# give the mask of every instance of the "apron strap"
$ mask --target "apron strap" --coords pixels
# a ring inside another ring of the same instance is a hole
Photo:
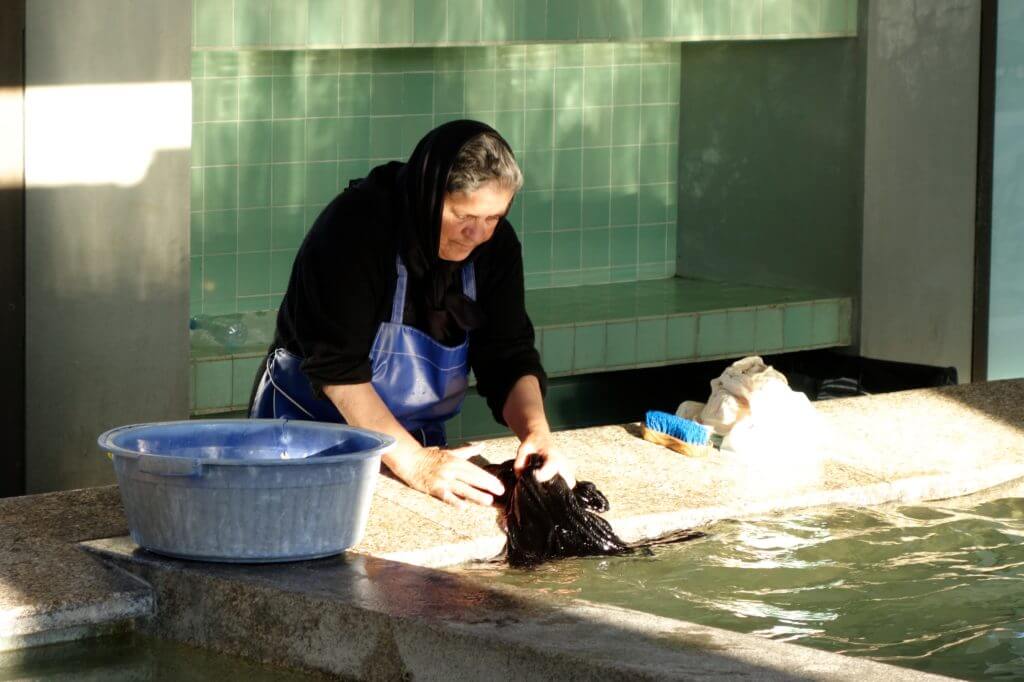
[[[396,255],[396,268],[398,277],[392,306],[391,323],[401,325],[403,321],[408,278],[407,271],[401,259],[400,255]],[[468,263],[461,270],[463,293],[470,299],[475,301],[477,295],[474,263]]]
[[[407,283],[408,278],[406,269],[402,262],[400,255],[396,255],[396,265],[398,277],[392,307],[391,324],[401,325],[403,322],[405,303]]]

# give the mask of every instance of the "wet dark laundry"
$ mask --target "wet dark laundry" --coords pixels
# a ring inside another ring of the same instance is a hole
[[[506,492],[494,501],[501,509],[503,527],[507,537],[506,556],[509,565],[516,567],[532,566],[554,559],[571,557],[625,555],[655,545],[704,537],[703,533],[688,530],[674,533],[656,539],[629,544],[616,535],[607,521],[598,514],[610,508],[607,498],[592,482],[578,481],[576,487],[571,490],[559,474],[547,482],[540,483],[532,473],[542,465],[542,459],[533,455],[528,461],[522,475],[518,477],[513,468],[514,460],[488,465],[484,468],[500,479]]]

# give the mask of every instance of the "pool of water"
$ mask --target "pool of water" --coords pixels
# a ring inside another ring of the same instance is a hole
[[[274,667],[261,665],[247,660],[210,651],[132,634],[83,640],[70,643],[0,653],[0,681],[45,680],[49,682],[71,681],[100,682],[203,680],[244,680],[248,682],[295,682],[323,678]]]
[[[699,623],[965,679],[1024,679],[1024,497],[994,500],[963,508],[933,504],[892,508],[848,509],[718,523],[707,529],[709,537],[684,544],[654,548],[653,555],[561,561],[526,571],[483,565],[463,569],[467,574],[493,581],[635,609],[662,616]]]

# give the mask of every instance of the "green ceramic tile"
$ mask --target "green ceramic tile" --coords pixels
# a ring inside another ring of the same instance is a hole
[[[587,108],[583,109],[582,143],[583,147],[608,147],[612,141],[612,123],[614,111],[613,107],[600,107],[598,108]]]
[[[732,310],[727,313],[728,329],[728,342],[726,346],[727,352],[736,355],[743,355],[752,353],[754,349],[756,324],[754,310]]]
[[[552,213],[555,193],[545,190],[543,191],[531,191],[523,192],[517,200],[521,200],[523,204],[523,226],[525,231],[529,233],[548,232],[552,230]]]
[[[379,14],[379,22],[378,37],[381,44],[408,44],[412,42],[414,37],[413,20],[413,0],[390,0]]]
[[[594,67],[584,69],[583,88],[583,106],[607,106],[613,104],[613,67]]]
[[[611,36],[611,28],[608,22],[608,14],[605,10],[609,0],[583,0],[580,4],[578,27],[579,41],[605,41]],[[590,61],[588,54],[588,63],[595,63]],[[588,49],[592,45],[587,45]]]
[[[554,183],[554,153],[549,151],[532,151],[530,152],[522,152],[518,157],[524,177],[524,187],[528,190],[539,190],[550,189]]]
[[[530,109],[550,109],[554,107],[554,69],[526,69],[524,73],[525,85],[525,108]],[[532,51],[527,54],[528,58],[538,46],[527,46]]]
[[[346,188],[351,180],[365,177],[370,169],[371,163],[368,159],[362,159],[358,160],[343,160],[339,162],[339,185],[338,189],[341,191]]]
[[[496,128],[511,146],[513,150],[518,149],[522,149],[524,136],[524,116],[521,109],[518,111],[500,111],[496,113]]]
[[[205,123],[205,163],[211,165],[237,164],[238,160],[238,124],[233,123]]]
[[[848,5],[856,0],[822,0],[820,11],[820,19],[819,32],[825,34],[845,33],[849,31],[848,22]]]
[[[606,358],[606,326],[603,322],[599,324],[583,325],[577,326],[575,330],[573,354],[574,358],[574,370],[596,369],[605,366]]]
[[[802,34],[814,34],[818,32],[819,22],[819,13],[822,7],[821,0],[791,0],[792,26],[793,33]]]
[[[785,348],[790,349],[813,345],[813,313],[811,304],[797,304],[788,306],[784,309],[783,326],[783,333]]]
[[[339,98],[339,113],[344,116],[370,115],[372,111],[372,77],[368,74],[340,75],[338,80]]]
[[[579,29],[580,0],[557,0],[548,4],[547,38],[551,40],[573,40],[577,38]]]
[[[850,35],[857,35],[858,29],[858,0],[847,0],[846,5],[846,13],[845,32]]]
[[[542,289],[551,288],[551,275],[547,272],[541,272],[539,273],[527,273],[524,278],[526,290]]]
[[[284,292],[287,288],[288,282],[295,256],[295,250],[271,251],[271,292]]]
[[[288,162],[303,161],[305,157],[305,135],[306,121],[302,118],[292,120],[278,120],[273,122],[272,129],[272,161],[277,162]]]
[[[582,232],[581,239],[581,264],[584,269],[601,268],[608,268],[610,261],[610,231],[606,229],[587,229]]]
[[[306,203],[321,208],[327,205],[337,195],[338,177],[338,164],[334,161],[324,163],[311,163],[306,165]]]
[[[273,115],[275,119],[305,117],[306,87],[306,76],[274,76],[272,85],[273,89],[272,97]]]
[[[274,206],[285,206],[302,204],[305,196],[305,163],[288,163],[286,164],[273,164],[272,169],[272,202]]]
[[[266,296],[257,296],[239,297],[237,300],[237,311],[240,312],[275,310],[278,307],[272,303],[272,297],[268,295]]]
[[[647,37],[666,37],[672,35],[672,8],[673,0],[643,0],[642,9],[642,36]]]
[[[281,49],[271,51],[272,59],[272,74],[276,76],[292,76],[307,75],[308,69],[310,52],[305,50],[285,50]]]
[[[274,52],[261,50],[260,51],[248,50],[238,52],[239,71],[240,75],[247,76],[268,76],[273,74],[273,58]],[[267,11],[269,14],[269,0],[267,0]]]
[[[610,200],[609,223],[613,226],[627,226],[636,224],[638,217],[638,187],[618,187],[610,192]]]
[[[579,189],[571,189],[567,190],[554,190],[554,209],[552,226],[555,231],[576,230],[581,227],[581,193]]]
[[[193,50],[191,56],[190,71],[193,82],[193,88],[195,88],[195,80],[201,78],[205,75],[205,56],[209,53]]]
[[[641,225],[638,230],[638,262],[642,264],[665,261],[666,253],[665,247],[667,227],[663,225]]]
[[[194,79],[192,82],[192,120],[193,124],[202,123],[205,119],[205,103],[206,81],[202,79]]]
[[[518,70],[499,70],[497,77],[500,81],[500,86],[496,88],[495,108],[499,111],[513,111],[521,113],[524,109],[525,93],[525,72]]]
[[[271,215],[272,222],[271,235],[271,248],[275,250],[288,249],[296,249],[301,243],[306,231],[306,223],[304,211],[302,206],[287,206],[283,207],[273,207]]]
[[[422,115],[420,116],[408,116],[402,117],[402,125],[400,141],[400,145],[403,150],[412,150],[425,135],[434,127],[431,115]],[[400,157],[403,161],[407,156],[409,151],[405,151],[400,154]]]
[[[698,316],[697,353],[699,357],[710,357],[726,355],[730,353],[730,342],[727,313],[723,312],[717,313],[705,313]]]
[[[242,77],[237,80],[238,88],[238,119],[243,120],[268,119],[272,118],[272,77]]]
[[[432,114],[434,98],[433,85],[434,78],[432,73],[410,73],[404,75],[404,108],[403,113],[410,114]]]
[[[190,211],[202,211],[204,208],[204,170],[201,168],[194,167],[190,169]]]
[[[320,49],[316,50],[310,50],[306,52],[308,67],[308,73],[313,76],[322,75],[336,75],[340,73],[340,62],[342,51],[337,49]]]
[[[339,158],[338,151],[339,119],[323,118],[315,118],[307,120],[305,130],[306,136],[305,159],[309,161],[320,161],[335,160]]]
[[[216,255],[208,255],[204,257],[204,280],[203,284],[204,302],[212,302],[216,303],[233,302],[236,296],[236,264],[237,256],[233,253]]]
[[[556,328],[547,328],[543,330],[543,364],[546,371],[553,374],[567,372],[572,370],[574,330],[572,327],[560,327]]]
[[[791,6],[792,0],[762,0],[762,35],[768,36],[773,35],[783,35],[791,33]]]
[[[673,17],[673,26],[672,35],[681,38],[695,37],[701,35],[702,13],[702,0],[674,0]]]
[[[706,36],[729,36],[731,29],[731,4],[730,0],[703,0],[703,28],[702,33]]]
[[[666,353],[668,358],[673,360],[694,357],[697,351],[697,317],[693,315],[669,316],[666,323]]]
[[[554,76],[554,106],[559,109],[570,109],[583,107],[583,97],[584,69],[575,67],[567,67],[565,68],[556,68]],[[560,49],[558,54],[562,54],[566,49],[563,45]]]
[[[204,213],[200,211],[194,211],[190,213],[190,230],[189,234],[190,242],[190,256],[194,256],[201,255],[203,250],[203,231]]]
[[[481,38],[481,19],[482,5],[481,0],[447,0],[448,8],[447,41],[452,42],[479,42]]]
[[[335,117],[339,115],[338,75],[313,75],[308,77],[307,90],[307,114],[311,117]]]
[[[640,224],[651,223],[662,223],[667,221],[668,206],[677,199],[676,188],[667,183],[662,185],[643,185],[638,196],[639,202],[638,217]]]
[[[641,364],[661,362],[667,358],[667,318],[657,318],[655,319],[642,319],[637,322],[637,362]]]
[[[236,358],[232,360],[232,406],[248,405],[251,392],[256,379],[257,371],[263,368],[263,358],[259,357],[251,358]]]
[[[235,0],[234,7],[234,34],[235,42],[239,47],[256,46],[265,46],[270,44],[270,0]]]
[[[270,206],[271,196],[271,166],[266,164],[258,165],[239,166],[238,208],[254,208]]]
[[[552,268],[552,234],[540,232],[528,235],[524,245],[524,270],[526,274],[548,273]]]
[[[361,159],[370,157],[371,117],[353,117],[351,118],[344,118],[337,121],[338,130],[337,134],[338,140],[338,159]]]
[[[460,72],[438,72],[434,76],[435,111],[439,113],[462,113],[464,106],[464,75]]]
[[[341,21],[342,41],[348,45],[368,45],[378,43],[381,19],[381,3],[373,2],[354,2],[350,0],[340,3],[342,12]],[[391,7],[389,2],[387,7]]]
[[[495,111],[495,96],[496,76],[495,72],[488,70],[466,71],[464,75],[465,82],[464,101],[466,114]]]
[[[552,148],[554,124],[553,110],[526,110],[525,115],[525,150],[547,150]]]
[[[271,161],[272,126],[270,121],[257,121],[255,122],[239,122],[238,127],[239,151],[239,162],[244,164],[257,163],[267,163]]]
[[[610,191],[606,188],[593,188],[582,190],[580,201],[582,205],[581,216],[581,225],[584,229],[609,227],[610,222],[609,214],[610,196]]]
[[[783,348],[783,309],[778,307],[757,308],[755,319],[756,330],[754,348],[758,352],[770,352],[777,351]]]
[[[210,78],[217,77],[235,77],[239,75],[239,64],[238,53],[233,51],[219,51],[207,53],[205,63],[205,75]]]
[[[646,184],[669,182],[669,167],[675,161],[674,154],[676,150],[675,145],[645,145],[640,148],[639,179],[640,183]]]
[[[581,234],[579,230],[559,232],[553,233],[553,256],[552,269],[556,271],[578,270],[580,266]]]
[[[839,343],[846,346],[852,342],[851,328],[852,324],[852,303],[850,299],[841,299],[839,306]]]
[[[207,409],[230,406],[232,394],[232,369],[231,360],[224,360],[220,361],[196,362],[196,409]]]
[[[676,143],[678,125],[677,121],[678,115],[678,107],[674,105],[650,105],[642,107],[641,120],[641,144],[669,144]]]
[[[731,17],[730,26],[730,33],[734,36],[747,37],[756,36],[760,34],[762,20],[761,15],[761,5],[760,0],[731,0],[730,13]]]
[[[468,395],[463,403],[461,416],[462,428],[462,437],[468,439],[488,437],[504,430],[496,423],[484,398],[473,392]]]
[[[336,46],[342,43],[342,15],[344,4],[333,0],[308,0],[308,23],[306,43],[311,46],[324,45]]]
[[[210,167],[204,171],[204,205],[206,210],[234,208],[237,206],[237,185],[238,173],[236,167]]]
[[[617,323],[608,323],[607,328],[607,355],[606,364],[610,367],[637,364],[637,326],[635,321]]]
[[[636,265],[637,261],[637,239],[638,229],[635,225],[630,227],[610,228],[610,254],[612,267]]]
[[[442,0],[415,0],[414,7],[414,39],[417,44],[441,43],[445,41],[447,18],[446,3]]]
[[[567,150],[555,150],[554,155],[554,185],[555,189],[566,188],[577,188],[581,186],[582,178],[582,155],[580,149],[569,149]]]
[[[226,79],[206,79],[204,96],[205,112],[204,120],[209,121],[233,121],[238,119],[238,88],[236,79],[224,78]]]
[[[265,295],[269,293],[270,269],[270,252],[264,251],[262,252],[242,253],[238,255],[238,289],[237,294],[241,296],[254,295]]]
[[[307,31],[308,9],[307,0],[271,0],[271,44],[277,46],[297,46],[305,44]]]
[[[233,5],[232,0],[194,0],[194,22],[195,28],[194,43],[195,47],[228,47],[232,45],[232,19]]]
[[[549,0],[517,0],[514,4],[515,17],[514,38],[519,41],[533,41],[542,40],[547,37],[547,20]]]
[[[497,42],[511,40],[513,36],[514,12],[514,4],[508,0],[482,0],[482,15],[483,19],[481,40],[488,42]]]
[[[813,303],[812,344],[817,345],[837,344],[839,336],[839,301],[825,301]]]
[[[270,249],[270,210],[266,208],[241,210],[238,214],[238,252],[244,252],[261,251]]]
[[[614,108],[612,123],[612,144],[617,146],[622,145],[637,145],[640,140],[640,127],[642,112],[642,107],[636,106],[623,106]]]

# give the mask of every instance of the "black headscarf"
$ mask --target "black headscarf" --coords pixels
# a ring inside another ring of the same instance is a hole
[[[512,154],[510,146],[493,128],[479,121],[457,120],[438,126],[421,139],[397,177],[398,188],[404,199],[404,219],[399,221],[400,252],[413,284],[409,292],[418,292],[411,301],[418,319],[422,320],[431,336],[436,339],[448,339],[452,319],[461,330],[470,331],[483,323],[481,308],[459,291],[448,291],[453,279],[465,263],[474,259],[480,247],[475,248],[463,262],[443,261],[439,256],[441,221],[449,174],[459,152],[465,144],[482,133],[490,133],[496,136]]]

